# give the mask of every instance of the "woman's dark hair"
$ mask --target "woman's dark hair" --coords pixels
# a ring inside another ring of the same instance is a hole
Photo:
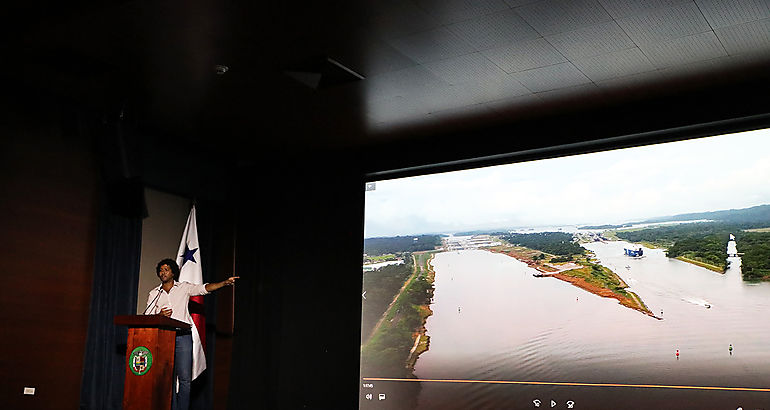
[[[159,274],[162,265],[168,265],[172,272],[174,276],[174,280],[178,282],[180,271],[178,264],[173,260],[168,258],[162,260],[157,264],[156,269],[156,275],[160,275]]]

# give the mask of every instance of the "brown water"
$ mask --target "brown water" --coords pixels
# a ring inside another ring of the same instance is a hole
[[[519,381],[714,386],[770,388],[770,283],[747,283],[741,280],[737,257],[725,275],[665,257],[661,250],[646,250],[644,259],[633,259],[623,256],[624,242],[588,243],[602,263],[617,272],[655,313],[664,319],[657,320],[553,278],[534,278],[532,269],[510,257],[481,250],[454,251],[437,254],[433,262],[436,273],[432,315],[426,322],[431,347],[417,359],[414,374],[421,379],[438,379],[484,381]],[[418,403],[420,409],[490,408],[534,408],[533,399],[542,400],[541,408],[550,408],[550,400],[554,400],[557,408],[566,408],[566,400],[572,400],[576,409],[703,409],[770,408],[770,392],[748,392],[616,387],[518,385],[508,384],[422,382]],[[731,355],[728,348],[731,343],[734,349]]]

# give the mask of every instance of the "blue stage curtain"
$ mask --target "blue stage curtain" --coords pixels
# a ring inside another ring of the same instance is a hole
[[[142,232],[142,219],[138,217],[126,217],[114,215],[104,204],[98,222],[90,310],[89,325],[84,360],[81,388],[80,409],[97,410],[119,410],[122,406],[123,386],[125,374],[125,355],[127,335],[127,328],[113,324],[114,315],[128,315],[136,313]]]

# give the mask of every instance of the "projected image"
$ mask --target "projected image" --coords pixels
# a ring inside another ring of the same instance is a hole
[[[437,409],[529,409],[533,408],[632,409],[703,409],[770,408],[770,131],[763,130],[425,176],[369,182],[366,192],[363,268],[360,408]]]

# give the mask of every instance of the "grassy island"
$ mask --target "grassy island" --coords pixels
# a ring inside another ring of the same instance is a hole
[[[602,297],[617,299],[621,305],[625,306],[643,313],[650,316],[655,317],[638,295],[633,292],[626,289],[628,286],[620,277],[607,267],[597,264],[583,261],[579,263],[584,265],[580,268],[568,270],[561,273],[549,275],[570,283],[587,291]]]
[[[725,267],[712,264],[702,260],[694,259],[698,257],[692,256],[693,257],[681,256],[676,256],[675,259],[695,265],[701,267],[705,268],[718,273],[724,273],[726,268],[726,262],[724,266]]]
[[[655,317],[638,295],[626,289],[627,285],[618,275],[608,268],[593,262],[593,255],[589,253],[570,257],[574,261],[555,262],[561,260],[558,255],[548,254],[541,251],[520,246],[508,245],[502,245],[488,249],[493,252],[502,253],[520,260],[539,272],[536,276],[551,277],[562,280],[598,296],[617,299],[620,304],[650,316]]]

